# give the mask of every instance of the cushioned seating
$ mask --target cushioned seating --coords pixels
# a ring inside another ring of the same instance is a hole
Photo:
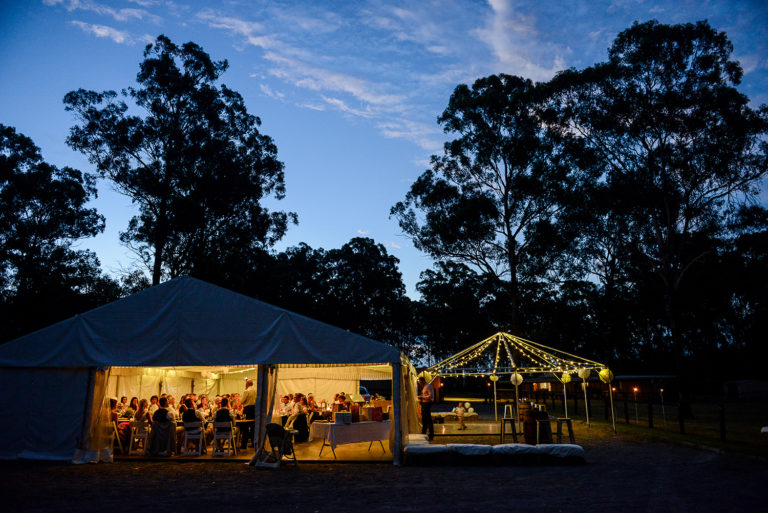
[[[424,445],[422,444],[410,444],[405,446],[404,451],[404,463],[408,465],[424,465],[428,466],[435,465],[443,465],[451,463],[451,453],[445,445],[431,444]]]
[[[539,463],[539,455],[542,453],[537,446],[519,443],[512,443],[508,444],[503,444],[492,446],[492,453],[494,462],[499,465],[533,465]]]
[[[584,451],[581,446],[573,444],[539,444],[537,447],[545,458],[550,462],[565,463],[584,463]]]
[[[454,456],[453,460],[456,465],[485,465],[493,463],[491,454],[492,450],[490,445],[471,444],[448,444],[447,448]]]

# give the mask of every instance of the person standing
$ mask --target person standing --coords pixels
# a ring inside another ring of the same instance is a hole
[[[245,391],[242,396],[241,402],[243,407],[243,414],[247,422],[243,423],[243,431],[241,443],[241,450],[246,450],[249,441],[253,439],[254,435],[255,413],[255,409],[257,394],[255,387],[253,387],[253,380],[247,378],[245,385]]]
[[[421,392],[418,397],[421,406],[422,420],[422,434],[428,434],[428,438],[430,441],[434,439],[434,428],[431,415],[431,410],[434,399],[434,390],[431,384],[427,383],[424,377],[418,377],[418,383],[421,388]]]

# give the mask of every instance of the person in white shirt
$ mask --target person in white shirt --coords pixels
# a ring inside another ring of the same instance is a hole
[[[422,421],[422,434],[428,434],[428,440],[434,440],[434,428],[431,415],[431,410],[434,399],[434,390],[431,384],[427,383],[424,377],[418,377],[418,383],[421,388],[421,392],[418,397],[421,405]]]
[[[241,401],[243,408],[243,414],[247,422],[242,424],[242,428],[243,434],[241,444],[241,450],[246,450],[249,442],[253,442],[255,428],[255,410],[257,395],[256,389],[253,385],[253,380],[247,379],[245,383],[245,391],[242,396]]]

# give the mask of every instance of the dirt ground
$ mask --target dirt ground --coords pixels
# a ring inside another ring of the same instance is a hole
[[[768,461],[762,458],[720,453],[705,449],[635,441],[610,434],[593,431],[579,440],[586,452],[587,464],[576,466],[478,467],[395,467],[390,464],[301,464],[273,470],[252,468],[240,462],[160,461],[125,461],[112,464],[84,465],[32,462],[0,462],[0,492],[4,511],[49,512],[67,510],[93,512],[143,511],[310,512],[405,512],[470,511],[561,512],[593,511],[610,512],[755,512],[768,510]],[[494,443],[489,438],[437,437],[435,442]]]

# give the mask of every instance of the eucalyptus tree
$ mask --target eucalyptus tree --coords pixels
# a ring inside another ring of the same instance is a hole
[[[754,196],[767,169],[768,108],[751,108],[747,97],[736,89],[743,73],[738,63],[731,59],[732,46],[724,33],[716,31],[705,22],[669,26],[653,21],[637,24],[619,34],[610,49],[608,61],[580,71],[571,70],[560,73],[551,83],[548,99],[563,133],[578,136],[605,164],[604,184],[617,193],[606,219],[620,229],[625,247],[617,246],[621,251],[628,250],[648,280],[658,279],[658,303],[663,305],[666,337],[678,360],[687,352],[679,325],[680,314],[686,309],[681,291],[691,270],[715,251],[725,215],[746,198]]]
[[[553,138],[538,116],[537,88],[527,79],[501,74],[478,79],[471,87],[459,85],[451,96],[447,107],[438,120],[445,132],[456,137],[445,144],[443,156],[432,156],[431,167],[415,181],[404,199],[391,209],[401,228],[413,241],[415,246],[438,260],[464,264],[498,281],[506,291],[509,303],[505,324],[512,330],[520,330],[521,286],[546,276],[547,270],[540,266],[533,266],[531,247],[537,239],[537,232],[547,227],[562,209],[562,200],[572,189],[582,168],[572,163],[575,152],[563,150],[574,142],[567,137]]]
[[[159,283],[163,276],[174,276],[221,265],[220,258],[234,248],[244,249],[269,247],[283,236],[289,223],[296,220],[295,214],[269,211],[260,201],[271,195],[281,200],[285,192],[283,164],[277,159],[277,149],[272,138],[259,132],[260,118],[248,113],[242,95],[217,82],[228,67],[227,61],[213,61],[201,47],[191,42],[178,46],[162,35],[145,49],[137,79],[138,86],[125,89],[119,95],[114,91],[95,92],[81,89],[67,93],[64,100],[67,110],[75,114],[77,124],[72,127],[67,142],[73,148],[84,153],[100,173],[111,181],[118,191],[130,197],[140,210],[121,235],[121,240],[138,254],[151,271],[153,285]]]
[[[59,168],[44,161],[39,149],[32,140],[8,126],[0,125],[0,297],[3,313],[2,338],[11,338],[74,314],[100,302],[97,298],[92,302],[85,296],[105,293],[108,301],[118,295],[117,285],[102,276],[95,253],[75,247],[78,241],[102,233],[105,219],[87,203],[96,196],[95,177],[69,167]]]

